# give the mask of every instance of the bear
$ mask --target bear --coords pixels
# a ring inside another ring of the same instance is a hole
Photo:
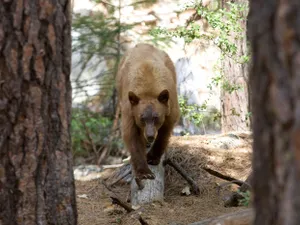
[[[166,149],[174,127],[178,121],[180,116],[180,112],[177,93],[177,79],[174,65],[167,53],[149,44],[141,43],[127,51],[121,59],[116,77],[116,87],[119,104],[121,111],[121,129],[122,137],[125,147],[129,152],[131,156],[132,171],[136,179],[155,179],[155,176],[150,169],[148,165],[158,165]],[[149,153],[146,152],[150,146]]]

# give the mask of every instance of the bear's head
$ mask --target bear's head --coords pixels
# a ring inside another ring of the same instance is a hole
[[[132,109],[133,116],[136,124],[142,132],[146,140],[150,144],[156,139],[158,131],[164,123],[166,116],[170,115],[169,102],[169,91],[165,89],[165,90],[161,91],[159,95],[155,98],[144,99],[139,97],[131,91],[129,91],[128,96]]]

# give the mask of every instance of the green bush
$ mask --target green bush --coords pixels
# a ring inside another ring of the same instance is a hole
[[[112,125],[112,119],[104,117],[97,113],[92,112],[86,109],[73,108],[71,124],[72,148],[74,157],[81,156],[86,157],[90,155],[93,151],[93,147],[91,141],[91,139],[98,152],[102,145],[107,144],[108,138],[109,133]]]
[[[251,197],[251,192],[249,191],[244,192],[238,191],[238,192],[242,197],[243,195],[243,198],[239,200],[239,205],[244,206],[248,206],[250,205]]]
[[[201,127],[202,125],[205,129],[207,128],[220,129],[221,123],[221,115],[219,111],[215,108],[208,108],[206,100],[201,106],[194,104],[188,104],[188,102],[187,97],[179,96],[179,105],[181,113],[181,116],[189,121],[194,123],[197,127]]]

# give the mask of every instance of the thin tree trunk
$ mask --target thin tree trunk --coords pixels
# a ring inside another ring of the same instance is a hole
[[[252,50],[252,66],[250,74],[250,81],[252,93],[253,121],[254,142],[253,147],[254,152],[253,175],[254,202],[256,210],[255,224],[274,225],[284,224],[293,225],[299,224],[300,218],[300,99],[300,34],[299,30],[300,24],[300,0],[277,1],[265,0],[250,0],[250,8],[248,29]]]
[[[70,138],[71,91],[70,76],[71,50],[71,35],[70,0],[0,0],[0,7],[0,221],[0,225],[25,224],[50,224],[73,225],[77,223],[77,218]]]
[[[226,55],[224,55],[222,66],[224,70],[224,76],[223,80],[230,86],[237,86],[241,88],[232,92],[226,89],[227,84],[222,88],[221,95],[221,105],[222,117],[221,121],[222,125],[222,132],[241,131],[248,131],[250,128],[250,121],[247,115],[250,111],[249,104],[248,71],[248,67],[247,63],[242,63],[236,60],[247,54],[246,31],[246,19],[240,24],[243,29],[243,32],[239,38],[236,38],[236,34],[233,34],[233,36],[228,38],[231,42],[235,44],[237,48],[236,55],[233,57]],[[234,3],[241,4],[241,3],[245,4],[248,0],[235,0]],[[229,2],[229,0],[222,0],[223,7],[226,7],[226,2]]]

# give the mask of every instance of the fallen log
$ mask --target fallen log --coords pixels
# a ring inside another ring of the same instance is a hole
[[[218,217],[214,218],[212,218],[198,222],[196,222],[188,225],[252,225],[254,220],[254,213],[253,209],[246,209],[240,211],[228,214],[222,215]]]

